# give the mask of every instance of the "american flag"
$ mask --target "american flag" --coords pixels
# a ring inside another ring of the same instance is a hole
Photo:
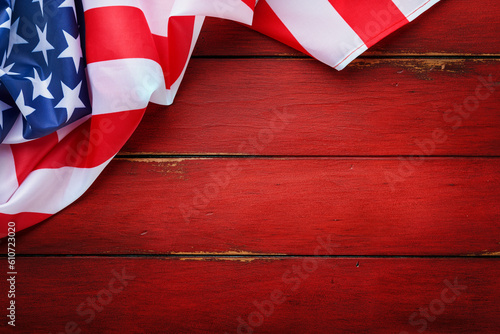
[[[19,231],[51,216],[70,204],[83,194],[129,138],[139,123],[149,102],[166,105],[171,104],[178,89],[205,18],[211,16],[237,21],[293,47],[339,70],[379,40],[418,16],[439,0],[137,0],[33,0],[0,0],[0,212],[1,236],[5,236],[8,222],[15,221]]]

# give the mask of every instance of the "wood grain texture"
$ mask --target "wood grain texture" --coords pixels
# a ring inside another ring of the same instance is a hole
[[[18,282],[19,321],[15,331],[0,327],[1,333],[62,333],[67,325],[86,333],[250,333],[242,328],[238,331],[238,317],[252,325],[255,333],[415,333],[425,325],[426,333],[459,333],[496,334],[500,325],[500,311],[498,307],[500,266],[493,259],[453,259],[307,258],[221,259],[114,258],[25,258],[19,259],[19,272],[23,273],[23,279]],[[78,315],[76,310],[81,305],[80,312],[89,312],[87,298],[94,298],[96,305],[95,318],[86,323],[91,314]],[[281,302],[261,312],[256,305],[269,300],[274,291],[273,299]],[[126,286],[116,279],[113,270],[118,274],[136,278],[126,280]],[[419,308],[428,313],[429,321],[419,314]],[[446,282],[458,288],[455,295]],[[5,295],[1,294],[0,300],[4,305]],[[110,284],[117,293],[110,293]]]
[[[500,62],[496,60],[435,59],[419,60],[360,60],[340,73],[313,60],[297,59],[219,59],[215,60],[195,59],[191,63],[175,104],[170,107],[151,105],[137,130],[123,149],[121,153],[214,154],[298,155],[408,155],[419,149],[418,143],[432,139],[432,133],[438,128],[447,138],[428,154],[435,155],[500,155],[500,115],[498,111],[500,100]]]
[[[311,255],[318,235],[329,235],[339,246],[334,253],[339,255],[500,255],[500,193],[500,159],[475,159],[429,158],[419,165],[414,165],[407,159],[290,159],[155,159],[115,160],[82,198],[59,214],[19,236],[17,249],[19,253],[38,254],[94,254],[165,253],[282,254]]]
[[[434,6],[420,17],[382,40],[367,51],[362,56],[378,56],[401,55],[405,56],[426,55],[500,55],[500,19],[498,14],[500,10],[500,3],[495,0],[444,0]],[[207,18],[194,52],[194,56],[252,56],[256,55],[265,56],[304,56],[303,54],[289,47],[234,22],[211,18]]]
[[[493,0],[444,0],[413,22],[379,42],[340,73],[256,32],[229,21],[208,18],[173,107],[151,105],[135,134],[86,194],[74,204],[48,220],[17,235],[16,330],[0,321],[0,333],[361,333],[498,333],[500,328],[500,191],[500,117],[499,110],[500,2]],[[0,306],[6,310],[8,289],[5,278],[0,285]],[[6,239],[0,241],[0,252],[6,261]],[[479,86],[491,77],[492,86]]]

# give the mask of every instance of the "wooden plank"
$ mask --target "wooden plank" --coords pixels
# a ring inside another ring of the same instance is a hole
[[[498,14],[500,10],[500,3],[495,0],[479,0],[475,1],[463,0],[448,1],[438,3],[415,21],[398,30],[368,50],[363,56],[378,55],[402,55],[406,56],[415,55],[500,55],[500,20]],[[301,53],[269,38],[231,21],[211,18],[207,18],[194,52],[195,56],[272,56],[276,55],[297,56],[304,56]]]
[[[169,107],[151,105],[138,129],[123,149],[122,153],[206,154],[211,153],[271,155],[408,155],[419,149],[419,142],[431,140],[435,130],[442,132],[447,139],[437,144],[430,154],[441,155],[500,155],[500,114],[498,108],[500,101],[499,76],[500,60],[435,59],[421,60],[360,60],[344,71],[338,72],[313,60],[299,59],[232,59],[195,59],[191,63],[175,104]]]
[[[429,333],[497,333],[500,325],[500,310],[498,306],[500,291],[498,259],[342,258],[328,258],[246,259],[228,258],[224,260],[149,258],[18,258],[19,279],[16,288],[17,319],[15,331],[5,328],[5,319],[2,323],[2,333],[65,333],[65,326],[73,333],[124,333],[251,333],[327,333],[414,333],[424,329]],[[239,330],[238,317],[246,322],[251,329],[242,324]],[[7,295],[2,293],[0,301],[5,305]],[[123,284],[114,274],[125,277]],[[94,300],[95,306],[90,306],[88,300]]]
[[[18,236],[17,250],[19,254],[116,254],[205,253],[238,254],[312,254],[318,235],[329,235],[339,246],[334,253],[340,255],[465,255],[469,254],[500,255],[500,159],[427,158],[420,164],[407,158],[373,159],[366,158],[248,159],[155,159],[115,159],[88,192],[74,204],[45,222]]]

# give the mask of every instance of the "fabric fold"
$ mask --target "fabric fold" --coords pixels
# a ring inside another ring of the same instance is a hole
[[[0,101],[0,223],[0,238],[6,235],[8,222],[15,220],[17,231],[29,227],[51,216],[70,204],[84,193],[130,137],[140,122],[149,102],[166,105],[172,104],[185,72],[205,17],[210,16],[237,21],[280,41],[339,70],[379,40],[411,21],[433,5],[438,0],[367,0],[354,2],[345,0],[120,0],[63,0],[44,3],[27,0],[0,0]]]

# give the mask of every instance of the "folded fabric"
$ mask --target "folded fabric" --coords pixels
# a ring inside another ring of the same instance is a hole
[[[6,235],[8,222],[15,220],[17,231],[34,225],[63,209],[84,193],[129,138],[139,123],[149,102],[166,105],[172,104],[182,79],[205,17],[212,16],[240,22],[340,70],[377,41],[415,18],[439,0],[432,0],[220,0],[82,0],[35,1],[27,0],[0,0],[0,169],[0,237]]]

